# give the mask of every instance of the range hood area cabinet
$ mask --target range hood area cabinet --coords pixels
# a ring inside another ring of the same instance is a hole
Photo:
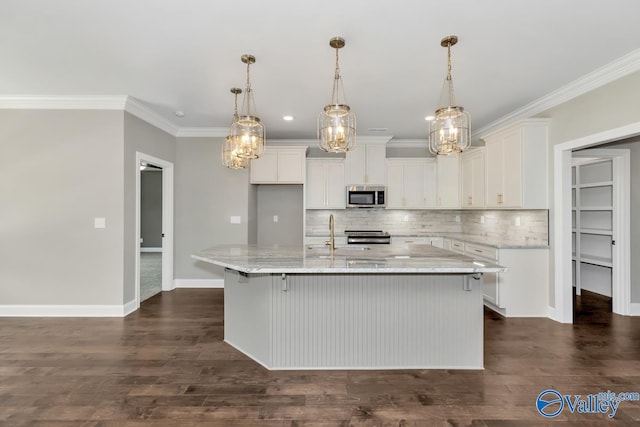
[[[308,158],[307,163],[305,190],[306,198],[306,209],[346,209],[345,163],[344,159],[336,159]]]
[[[548,119],[527,119],[483,137],[485,142],[486,192],[486,207],[498,208],[548,209],[548,198],[547,194],[548,180]]]
[[[386,181],[385,173],[386,167],[386,142],[382,143],[367,142],[360,144],[353,150],[347,152],[345,158],[346,180],[346,185],[375,185],[384,186]]]
[[[306,159],[307,146],[266,146],[263,155],[259,158],[251,161],[250,171],[250,179],[252,184],[304,184],[305,179]]]
[[[422,209],[435,207],[436,203],[436,160],[432,158],[389,158],[387,161],[387,209]]]

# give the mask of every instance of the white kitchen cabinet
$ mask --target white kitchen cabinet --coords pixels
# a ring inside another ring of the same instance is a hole
[[[493,208],[507,208],[548,209],[547,195],[548,159],[548,119],[527,119],[483,137],[485,144],[485,157],[486,189],[485,206]]]
[[[459,177],[460,175],[459,156],[436,156],[436,182],[437,188],[436,207],[441,208],[460,208],[460,184]]]
[[[307,148],[306,146],[296,147],[288,147],[266,146],[263,155],[259,158],[251,161],[251,171],[250,175],[252,184],[303,184],[305,179],[305,159]]]
[[[385,185],[386,179],[385,175],[386,143],[369,143],[357,145],[355,149],[347,152],[345,158],[346,180],[346,185]]]
[[[394,158],[392,159],[387,159],[387,209],[421,209],[435,206],[436,191],[435,184],[436,179],[435,170],[435,160],[428,158]]]
[[[548,248],[498,248],[472,243],[465,242],[463,253],[480,263],[485,262],[497,263],[508,269],[502,273],[483,273],[483,290],[485,305],[503,315],[509,317],[548,317]]]
[[[463,152],[461,155],[461,204],[462,208],[483,208],[485,205],[485,157],[484,148],[478,148]]]
[[[414,237],[397,237],[393,236],[391,240],[391,244],[423,244],[430,245],[435,247],[442,248],[443,246],[443,237],[424,237],[420,236]]]
[[[307,159],[305,188],[307,209],[345,209],[346,203],[345,169],[344,164],[344,159],[331,159],[316,158],[312,159]]]

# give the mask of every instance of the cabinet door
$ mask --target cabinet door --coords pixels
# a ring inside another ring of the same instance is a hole
[[[281,183],[304,183],[304,157],[302,152],[296,151],[280,151],[277,155],[277,181]]]
[[[503,308],[501,301],[499,289],[499,273],[483,273],[482,279],[483,281],[483,293],[484,299],[499,307]]]
[[[461,205],[464,209],[464,207],[473,207],[473,157],[463,155],[461,158]]]
[[[387,166],[387,192],[386,196],[387,202],[387,209],[399,209],[404,207],[404,169],[403,164],[398,161],[388,161]]]
[[[405,208],[418,208],[422,207],[423,201],[424,165],[419,162],[412,162],[404,165],[403,172],[403,189],[404,187],[403,204]]]
[[[307,160],[307,178],[305,183],[306,201],[306,209],[325,209],[327,199],[326,190],[326,165],[323,161]]]
[[[331,209],[345,209],[346,205],[345,170],[344,161],[339,160],[325,163],[325,167],[326,179],[325,183],[326,187],[326,208]]]
[[[467,152],[461,156],[461,206],[473,208],[478,207],[484,207],[485,201],[485,178],[484,149],[480,148],[471,152]]]
[[[486,141],[485,149],[486,183],[486,196],[485,203],[487,207],[502,207],[503,193],[503,178],[504,174],[503,169],[504,158],[503,153],[503,144],[501,138],[496,140]]]
[[[460,206],[459,195],[459,156],[437,156],[437,188],[438,192],[437,197],[437,207],[442,208],[456,208]]]
[[[363,145],[359,145],[353,150],[347,152],[345,157],[346,179],[346,185],[363,185],[367,183],[365,181],[366,171],[365,167],[366,163],[366,151],[367,147]]]
[[[370,185],[385,185],[386,180],[385,173],[386,146],[377,144],[375,145],[370,145],[366,146],[366,161],[365,184]]]
[[[278,182],[278,153],[275,151],[270,151],[266,150],[260,158],[251,161],[251,183],[274,183]]]
[[[504,136],[503,143],[503,201],[502,206],[507,207],[522,207],[522,145],[521,132],[519,129]]]
[[[423,196],[422,207],[429,208],[436,207],[437,191],[437,172],[436,163],[435,159],[427,159],[424,166],[423,181]]]

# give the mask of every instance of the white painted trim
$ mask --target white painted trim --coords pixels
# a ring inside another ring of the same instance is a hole
[[[550,306],[548,308],[548,316],[550,319],[558,321],[557,317],[557,313],[555,308]]]
[[[571,258],[571,168],[572,150],[579,148],[586,148],[605,143],[632,137],[640,134],[640,121],[631,124],[568,141],[554,146],[554,186],[553,190],[554,198],[554,221],[551,231],[553,246],[553,260],[555,272],[554,279],[555,310],[556,314],[554,320],[564,323],[573,323],[573,292]],[[630,268],[630,262],[626,265]]]
[[[103,110],[123,110],[127,101],[127,95],[93,95],[63,96],[51,95],[47,96],[39,95],[14,95],[12,96],[0,96],[0,109],[56,109]]]
[[[140,252],[147,253],[161,253],[162,251],[162,247],[141,247],[140,250]]]
[[[630,313],[628,313],[632,316],[640,316],[640,303],[631,303],[630,306]]]
[[[174,284],[175,288],[224,288],[224,279],[175,279]]]
[[[173,163],[141,152],[136,152],[135,171],[136,169],[136,193],[135,234],[133,237],[136,243],[135,252],[134,282],[136,309],[140,307],[140,255],[141,249],[140,242],[141,228],[140,230],[141,212],[140,200],[141,184],[141,172],[139,166],[142,161],[158,166],[162,167],[162,231],[164,234],[162,245],[162,291],[169,291],[174,289],[173,276],[174,261],[173,256],[173,246],[174,240],[173,236],[174,206],[174,168]]]
[[[628,54],[619,58],[604,66],[536,100],[498,119],[475,131],[472,136],[481,138],[516,121],[533,116],[621,78],[640,70],[640,49],[636,49]]]
[[[178,128],[175,134],[176,137],[220,137],[225,138],[229,133],[229,128],[217,127],[182,127]]]
[[[124,305],[0,305],[0,317],[123,317],[132,312],[134,300]]]
[[[124,108],[125,111],[154,126],[173,136],[175,136],[178,130],[178,126],[177,126],[167,119],[159,114],[151,108],[135,98],[128,96]]]
[[[134,299],[124,304],[123,309],[123,316],[127,316],[135,311],[139,308],[139,303]]]

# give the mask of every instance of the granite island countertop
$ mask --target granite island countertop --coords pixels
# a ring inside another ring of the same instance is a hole
[[[330,256],[329,247],[322,245],[278,246],[235,245],[230,244],[212,247],[193,254],[192,258],[248,274],[311,273],[327,274],[332,273],[445,273],[464,274],[498,272],[505,271],[504,267],[424,244],[362,246],[352,245],[337,247],[334,256]]]

